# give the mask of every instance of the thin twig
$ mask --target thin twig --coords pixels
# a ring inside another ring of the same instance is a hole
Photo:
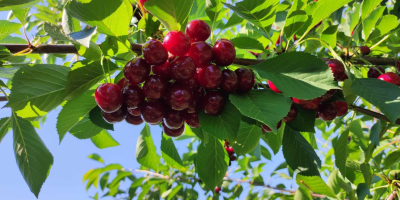
[[[377,112],[376,112],[369,110],[356,106],[351,105],[348,107],[356,112],[361,113],[365,115],[371,116],[378,119],[388,122],[391,122],[386,116]],[[395,123],[395,124],[400,125],[400,119],[397,119]]]

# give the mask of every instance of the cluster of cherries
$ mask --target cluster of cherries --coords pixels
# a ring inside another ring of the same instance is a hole
[[[227,69],[220,70],[220,67],[226,67],[232,64],[236,56],[234,44],[230,40],[220,39],[212,46],[205,42],[211,34],[211,28],[202,20],[193,20],[186,26],[186,34],[179,31],[171,31],[167,33],[163,43],[155,39],[151,39],[144,43],[142,49],[143,57],[136,58],[127,63],[123,70],[124,76],[117,84],[107,83],[100,85],[95,92],[95,99],[102,111],[103,118],[110,123],[115,123],[124,120],[131,124],[138,125],[144,122],[154,125],[161,124],[165,134],[175,137],[180,136],[184,130],[184,122],[194,128],[200,127],[197,111],[202,110],[207,114],[213,116],[219,115],[223,111],[227,96],[232,92],[247,93],[253,88],[255,81],[253,72],[249,69],[241,68],[234,71]]]
[[[229,166],[231,166],[231,162],[236,160],[236,158],[234,150],[230,145],[228,141],[225,141],[224,146],[225,149],[228,154],[229,158]]]

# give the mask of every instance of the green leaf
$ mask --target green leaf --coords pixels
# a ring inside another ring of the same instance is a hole
[[[327,185],[333,190],[335,194],[339,194],[339,193],[341,189],[341,184],[345,184],[343,179],[340,174],[338,169],[333,169],[333,170],[330,174],[328,178]]]
[[[370,184],[371,184],[373,171],[368,163],[364,163],[360,165],[360,169],[363,174],[365,182],[368,188],[369,188]]]
[[[124,61],[124,64],[128,61],[132,59],[133,55],[131,50],[128,48],[130,48],[130,44],[128,40],[124,42],[117,40],[117,38],[108,36],[104,42],[100,45],[102,51],[104,55],[111,57],[116,60],[120,60]]]
[[[305,9],[307,5],[307,0],[299,0],[297,1],[293,1],[293,2],[292,6],[288,12],[286,19],[284,30],[284,32],[286,36],[286,38],[292,38],[301,27],[307,22],[308,18],[307,14],[305,11]]]
[[[60,104],[61,104],[64,98],[65,86],[67,79],[69,68],[63,66],[55,65],[35,64],[33,65],[27,65],[20,68],[14,75],[12,85],[11,92],[7,106],[12,108],[15,111],[23,109],[28,103],[41,111],[45,111],[47,112],[53,109]]]
[[[53,164],[53,157],[37,133],[35,129],[30,122],[17,116],[13,114],[11,122],[13,131],[13,144],[15,157],[19,168],[22,174],[32,193],[38,198],[39,193],[41,188],[47,177]]]
[[[244,122],[242,122],[241,121],[239,130],[237,134],[236,143],[233,144],[233,147],[236,153],[243,155],[247,153],[249,153],[253,151],[259,143],[259,141],[262,135],[261,127],[259,126],[254,125],[250,125]]]
[[[381,127],[381,121],[379,121],[375,123],[372,127],[370,131],[370,137],[371,143],[377,146],[379,146],[380,141],[379,136],[382,128]]]
[[[207,187],[212,189],[221,183],[224,177],[228,167],[229,157],[222,144],[216,137],[210,136],[208,144],[200,143],[198,147],[198,152],[196,158],[196,170],[200,179],[204,182]]]
[[[300,106],[299,105],[295,105],[297,109],[297,115],[294,121],[287,123],[288,126],[295,130],[302,132],[308,132],[315,133],[315,129],[314,127],[316,118],[315,117],[315,112],[314,110],[310,110],[304,109]]]
[[[374,31],[370,34],[369,40],[371,40],[382,36],[388,33],[394,29],[399,25],[398,19],[396,16],[392,15],[386,15],[382,17],[382,18],[377,24],[375,27]]]
[[[260,52],[264,51],[264,48],[262,44],[256,39],[248,37],[237,37],[230,40],[234,43],[234,44],[236,48],[248,50],[259,50],[255,52]]]
[[[321,40],[325,41],[330,47],[335,48],[337,44],[337,37],[338,25],[333,25],[324,30],[321,36]]]
[[[0,121],[0,144],[2,140],[5,136],[10,130],[11,125],[11,121],[10,117],[5,117],[7,118],[1,118]]]
[[[222,113],[217,116],[210,116],[200,111],[198,115],[202,129],[208,133],[222,140],[224,139],[235,140],[236,138],[237,132],[239,129],[241,118],[240,113],[231,102],[227,102]]]
[[[382,0],[363,0],[362,4],[361,13],[361,20],[363,20],[370,16],[371,12],[379,5]]]
[[[92,142],[97,148],[102,149],[112,147],[119,146],[119,143],[112,137],[108,131],[104,130],[103,129],[100,133],[90,138]]]
[[[103,129],[104,128],[99,127],[92,123],[90,119],[89,120],[89,115],[87,115],[82,119],[81,119],[77,124],[72,127],[69,131],[72,135],[79,139],[88,139],[100,133]]]
[[[360,183],[357,187],[357,191],[356,189],[358,200],[364,200],[367,195],[371,195],[370,192],[369,187],[364,183]]]
[[[363,98],[380,109],[381,112],[387,116],[390,121],[395,122],[400,114],[400,88],[393,84],[377,79],[356,79],[351,87],[352,92],[357,95]]]
[[[394,151],[390,153],[387,153],[387,156],[385,158],[383,163],[385,167],[389,168],[392,165],[396,163],[400,160],[400,150],[396,150],[398,151]]]
[[[40,2],[40,0],[3,0],[1,1],[0,2],[0,11],[4,11],[11,10],[21,9],[29,7],[31,7],[36,4]]]
[[[259,146],[261,147],[261,154],[265,159],[270,160],[271,160],[271,154],[267,148],[263,146]]]
[[[230,99],[232,103],[236,106],[243,115],[248,117],[259,121],[267,125],[274,131],[276,130],[276,127],[279,121],[286,116],[289,111],[290,107],[292,103],[290,99],[280,94],[275,93],[270,90],[253,90],[246,94],[234,94],[230,95]]]
[[[13,13],[19,21],[23,24],[25,24],[25,21],[27,17],[30,10],[30,7],[28,7],[26,8],[13,10]]]
[[[0,60],[7,60],[8,57],[12,56],[11,52],[4,46],[0,46]]]
[[[162,157],[166,163],[175,168],[181,170],[186,170],[181,159],[179,154],[171,137],[169,137],[164,134],[162,136],[161,147],[161,151]]]
[[[70,33],[68,34],[63,31],[60,27],[50,23],[44,23],[44,28],[47,33],[51,36],[54,41],[69,41],[73,43],[74,44],[79,44],[84,46],[87,48],[89,48],[91,40],[92,35],[96,33],[96,27],[90,27],[92,28],[82,30],[82,31]]]
[[[257,71],[262,78],[272,81],[277,88],[282,91],[284,95],[301,99],[311,99],[322,96],[324,94],[330,89],[334,89],[338,88],[336,83],[333,78],[333,74],[327,64],[320,59],[308,53],[296,52],[289,52],[273,58],[269,59],[251,67]]]
[[[348,144],[349,128],[346,128],[340,135],[333,148],[334,148],[335,162],[336,167],[338,168],[342,175],[345,175],[346,173],[346,165],[348,154]]]
[[[136,150],[136,158],[138,162],[139,163],[144,166],[154,170],[157,171],[158,165],[159,164],[160,164],[159,156],[157,155],[156,148],[153,142],[150,132],[150,127],[146,124],[141,132],[139,137],[137,141]]]
[[[376,25],[376,24],[379,19],[383,14],[384,11],[386,7],[385,6],[382,6],[375,8],[371,14],[363,21],[363,28],[365,41],[367,41],[370,34],[373,29]]]
[[[65,8],[63,9],[62,22],[62,28],[65,33],[68,34],[82,30],[81,29],[80,22],[76,19],[71,16]]]
[[[95,43],[91,41],[89,45],[89,48],[86,48],[85,46],[77,44],[74,44],[74,45],[77,50],[79,54],[80,55],[88,60],[94,60],[92,61],[99,60],[100,60],[102,55],[102,52],[99,46]]]
[[[161,23],[158,19],[150,14],[148,14],[146,21],[145,33],[147,37],[153,37],[155,33],[156,34],[160,27]]]
[[[312,197],[310,191],[307,189],[302,188],[304,187],[299,187],[296,191],[294,195],[294,200],[312,200]]]
[[[102,112],[100,107],[98,106],[97,106],[91,110],[89,114],[89,118],[91,122],[97,126],[107,130],[114,130],[114,125],[107,122],[106,122],[102,116]]]
[[[18,23],[10,22],[6,20],[0,20],[0,40],[13,33],[17,31],[21,28],[22,25]]]
[[[309,26],[308,30],[312,29],[312,28],[324,19],[328,17],[335,11],[342,7],[346,4],[351,2],[353,0],[337,0],[333,2],[328,0],[321,0],[308,4],[307,9],[308,10],[312,12],[307,14],[311,15],[311,17],[312,21],[310,26]]]
[[[107,173],[103,174],[103,175],[100,179],[100,187],[103,191],[104,190],[108,182],[109,177],[109,173]]]
[[[94,153],[94,154],[89,155],[89,156],[87,157],[91,159],[99,162],[105,164],[104,160],[102,159],[100,155]]]
[[[194,2],[194,0],[152,0],[145,3],[144,7],[148,11],[153,15],[157,17],[161,22],[169,31],[176,30],[184,30],[185,26],[185,22],[187,19]]]
[[[308,188],[314,193],[316,193],[322,195],[326,195],[327,197],[331,197],[335,199],[338,199],[336,195],[333,190],[329,187],[321,177],[317,176],[306,176],[299,174],[298,174],[296,178],[296,181],[299,186],[305,189],[309,189]],[[308,187],[304,186],[307,185]]]
[[[286,161],[290,167],[292,169],[296,172],[303,175],[308,176],[320,176],[319,168],[321,167],[321,161],[311,145],[309,144],[299,132],[294,130],[289,127],[285,127],[284,132],[282,144],[282,150]]]
[[[279,150],[282,145],[283,136],[285,128],[285,123],[283,123],[279,130],[273,133],[267,133],[263,135],[265,136],[261,138],[269,145],[269,146],[273,151],[275,155],[279,152]]]

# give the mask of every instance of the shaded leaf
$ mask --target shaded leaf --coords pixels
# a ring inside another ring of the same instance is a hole
[[[160,161],[156,151],[156,148],[153,142],[150,132],[150,127],[146,124],[141,132],[139,137],[137,141],[136,150],[136,158],[138,162],[142,165],[157,171],[158,164],[160,164]]]
[[[171,137],[169,137],[164,134],[162,135],[161,146],[161,151],[162,157],[166,163],[175,168],[181,170],[185,170],[185,168],[179,154],[173,141]]]

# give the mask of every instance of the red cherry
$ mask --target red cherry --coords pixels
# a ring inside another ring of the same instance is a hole
[[[185,120],[186,124],[190,126],[192,128],[196,128],[200,127],[200,123],[199,121],[198,114],[196,113],[186,113],[185,116]]]
[[[398,60],[397,60],[396,64],[396,68],[399,73],[400,71],[400,59]]]
[[[336,116],[338,112],[336,105],[333,103],[323,103],[319,105],[317,109],[318,115],[321,119],[325,121],[330,121],[337,117]]]
[[[201,67],[201,66],[209,64],[212,60],[213,56],[212,48],[208,43],[200,41],[201,42],[196,42],[192,43],[189,51],[187,54],[187,56],[191,57],[195,63],[196,65],[196,67]]]
[[[141,102],[142,103],[144,100],[144,96],[140,87],[136,85],[130,85],[126,87],[125,87],[123,91],[123,95],[125,103],[125,105],[129,108],[137,108]]]
[[[272,129],[268,126],[265,124],[261,126],[263,134],[265,134],[267,132],[272,132]],[[276,128],[277,128],[277,130],[281,127],[282,121],[283,120],[279,121]]]
[[[193,21],[189,22],[187,26],[185,31],[188,37],[190,38],[192,42],[202,41],[206,41],[209,37],[211,34],[211,29],[209,25],[203,21],[201,20],[191,20]]]
[[[104,112],[111,113],[116,111],[122,106],[123,102],[123,96],[120,88],[118,85],[111,83],[105,83],[97,87],[95,93],[95,97],[94,95],[95,100],[98,105]]]
[[[235,161],[236,160],[236,156],[233,155],[229,157],[230,161],[231,163],[231,161]]]
[[[188,80],[191,78],[193,78],[196,72],[196,67],[194,62],[191,57],[186,56],[182,56],[182,57],[177,58],[169,64],[169,76],[177,81],[183,82]]]
[[[221,83],[222,79],[222,74],[221,70],[217,66],[210,64],[209,65],[203,66],[202,67],[197,69],[197,74],[199,83],[206,89],[211,89],[209,90],[216,89],[217,89]]]
[[[378,79],[385,81],[389,83],[396,84],[394,85],[400,86],[400,76],[397,74],[392,72],[388,72],[384,74],[383,74],[378,77]]]
[[[320,101],[323,102],[330,100],[334,94],[335,94],[337,90],[335,89],[331,89],[329,90],[325,93],[325,94],[320,97]]]
[[[335,116],[339,117],[344,115],[347,114],[348,110],[348,106],[347,102],[343,101],[337,101],[333,103],[336,105],[337,109],[337,115]]]
[[[339,81],[345,81],[343,80],[348,79],[348,77],[345,72],[345,68],[343,64],[343,63],[338,60],[334,59],[330,59],[325,63],[330,67],[332,72],[334,76],[334,80]]]
[[[234,61],[236,56],[236,51],[234,45],[230,40],[226,39],[220,39],[215,42],[213,49],[213,59],[217,66],[227,66],[231,65]]]
[[[164,123],[163,121],[162,126],[163,132],[168,136],[173,137],[177,137],[181,135],[182,135],[182,134],[184,131],[184,126],[179,127],[181,128],[175,129],[171,129],[167,127]]]
[[[141,106],[141,115],[143,120],[148,123],[152,125],[156,125],[160,123],[161,123],[165,113],[164,104],[159,100],[153,100],[145,102]]]
[[[193,95],[188,86],[184,85],[173,85],[171,89],[167,92],[166,97],[166,101],[169,106],[173,109],[178,111],[183,110],[189,107],[190,102],[193,100]]]
[[[301,105],[304,109],[308,109],[312,110],[317,108],[320,102],[320,99],[318,98],[314,98],[316,99],[310,100],[312,101],[306,104]]]
[[[369,47],[365,46],[361,46],[360,49],[360,53],[364,55],[366,55],[370,54],[371,50]]]
[[[191,44],[190,41],[189,37],[187,36],[183,33],[179,31],[171,31],[169,32],[168,32],[164,39],[164,45],[167,50],[172,54],[176,56],[183,56],[188,53]]]
[[[140,0],[141,5],[144,6],[145,2],[150,1],[148,0]]]
[[[146,98],[151,99],[158,99],[164,96],[167,90],[167,81],[163,78],[161,76],[155,75],[150,75],[147,79],[143,85],[143,93]]]
[[[294,121],[297,116],[298,112],[296,106],[292,105],[286,117],[283,118],[283,121],[286,123],[293,121]]]
[[[184,113],[181,111],[177,111],[170,108],[168,108],[164,116],[163,123],[170,129],[178,129],[184,125]]]
[[[379,66],[374,66],[376,67],[371,67],[369,70],[367,76],[368,74],[368,78],[378,78],[380,75],[385,73],[385,69],[383,67]]]
[[[125,119],[126,122],[133,125],[139,125],[143,123],[143,120],[139,114],[139,116],[135,116],[128,113]]]
[[[283,93],[269,80],[268,79],[268,84],[271,90],[277,93]]]
[[[123,79],[119,80],[117,84],[121,89],[122,90],[127,86],[128,86],[129,83],[127,79],[125,78],[121,78]]]
[[[227,151],[228,155],[233,155],[235,153],[233,148],[228,146],[226,146],[225,149]]]
[[[192,100],[189,104],[189,108],[188,106],[187,111],[189,113],[197,113],[201,108],[201,103],[203,95],[199,92],[195,91],[193,91],[193,96]]]
[[[230,70],[226,69],[225,68],[222,72],[222,79],[220,87],[220,89],[228,93],[232,93],[238,88],[239,82],[238,78],[237,73],[234,72]]]
[[[313,100],[305,100],[299,99],[292,97],[292,101],[297,104],[299,105],[303,105],[311,102]]]
[[[226,147],[230,145],[230,143],[229,142],[225,140],[224,143],[225,148]]]
[[[212,116],[216,116],[220,114],[223,110],[225,104],[225,100],[221,94],[217,91],[209,91],[202,99],[202,110],[207,114]]]
[[[125,66],[124,71],[124,75],[131,85],[138,85],[138,84],[143,82],[149,75],[151,67],[150,66],[143,58],[137,58],[128,62]]]
[[[152,69],[153,73],[161,76],[166,79],[169,79],[169,67],[170,63],[168,61],[161,65],[153,66],[152,65]]]
[[[236,91],[239,93],[245,93],[250,92],[250,91],[253,87],[255,83],[255,80],[253,72],[251,70],[243,68],[238,68],[240,69],[235,70],[235,72],[238,78],[238,87]]]
[[[127,114],[127,112],[126,107],[123,106],[116,111],[111,113],[107,113],[103,111],[102,112],[103,119],[109,123],[112,124],[123,121],[125,118]]]
[[[141,114],[140,107],[136,107],[138,108],[129,108],[127,109],[129,114],[133,115],[134,116],[140,116]]]
[[[144,43],[142,47],[143,55],[147,63],[151,65],[161,65],[168,61],[168,52],[161,42],[158,40],[154,39],[150,39]]]
[[[221,188],[217,186],[215,188],[215,193],[219,194],[221,190]]]
[[[201,86],[198,80],[198,76],[197,73],[196,73],[193,78],[192,78],[188,80],[184,83],[186,85],[193,91],[199,90]]]

